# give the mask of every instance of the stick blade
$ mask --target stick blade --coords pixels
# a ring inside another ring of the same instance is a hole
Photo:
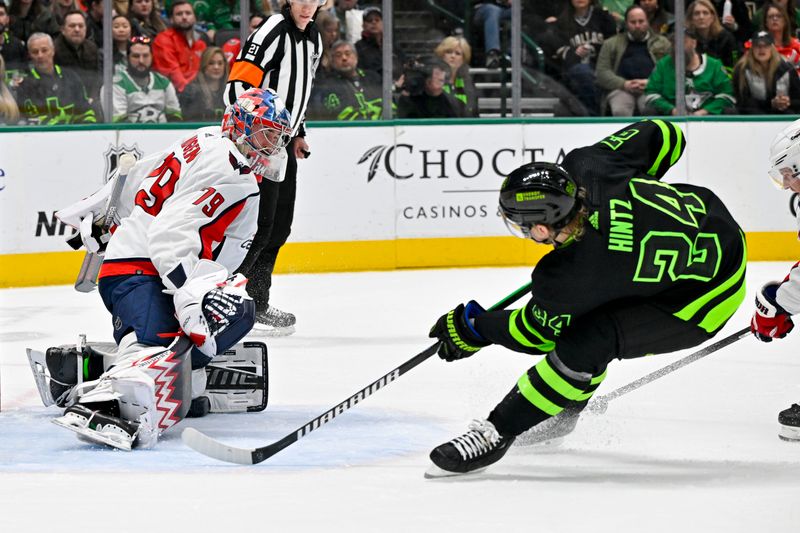
[[[185,428],[181,435],[182,440],[186,445],[199,453],[224,462],[243,465],[250,465],[254,464],[253,455],[254,450],[234,447],[221,443],[193,428]]]

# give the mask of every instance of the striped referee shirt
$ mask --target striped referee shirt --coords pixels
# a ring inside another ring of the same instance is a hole
[[[322,54],[322,43],[321,36],[312,20],[303,31],[299,30],[291,17],[288,2],[279,14],[272,15],[263,22],[257,30],[250,35],[242,48],[231,70],[225,92],[225,104],[230,105],[243,92],[252,87],[272,88],[282,99],[292,118],[292,136],[306,136],[303,125],[311,91],[312,82]]]

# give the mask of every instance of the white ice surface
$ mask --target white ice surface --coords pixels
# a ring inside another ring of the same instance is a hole
[[[123,452],[89,446],[49,422],[60,410],[41,406],[25,356],[25,347],[44,348],[75,341],[81,331],[94,341],[111,340],[110,320],[97,294],[85,295],[66,287],[0,290],[0,381],[3,385],[0,418],[0,533],[37,532],[275,532],[279,531],[592,532],[800,532],[800,445],[777,439],[777,412],[800,400],[800,332],[766,346],[750,337],[612,402],[604,415],[586,416],[561,446],[516,448],[483,475],[445,480],[423,480],[430,449],[464,431],[469,419],[485,415],[538,359],[492,346],[471,359],[449,364],[432,357],[373,396],[265,462],[251,467],[223,464],[184,447],[177,432],[168,433],[155,450]],[[430,345],[427,332],[436,317],[456,304],[474,297],[487,307],[529,280],[527,267],[280,276],[274,281],[273,304],[298,314],[297,334],[268,341],[271,391],[267,410],[258,414],[218,415],[183,422],[237,446],[261,446],[280,439]],[[599,393],[606,393],[691,352],[614,362]],[[753,291],[765,281],[784,277],[789,264],[755,263],[750,265],[748,299],[718,338],[744,327],[749,320]]]

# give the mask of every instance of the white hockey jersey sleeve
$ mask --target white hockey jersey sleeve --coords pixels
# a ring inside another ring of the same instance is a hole
[[[800,262],[794,264],[787,276],[777,289],[776,296],[777,303],[791,315],[800,314]]]
[[[257,228],[258,199],[259,191],[257,182],[245,160],[230,141],[220,136],[218,128],[204,128],[159,155],[154,165],[135,191],[125,188],[131,198],[122,200],[133,208],[129,216],[122,219],[109,244],[100,276],[140,273],[159,274],[167,288],[173,289],[181,286],[200,258],[216,261],[232,272],[240,265]]]

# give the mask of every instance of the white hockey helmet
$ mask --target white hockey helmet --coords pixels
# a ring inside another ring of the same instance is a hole
[[[789,180],[800,178],[800,118],[781,131],[773,140],[770,149],[769,164],[770,162],[769,174],[770,178],[782,189],[788,188]]]

